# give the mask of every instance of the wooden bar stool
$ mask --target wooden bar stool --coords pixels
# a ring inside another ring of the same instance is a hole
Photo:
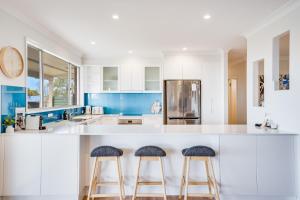
[[[181,199],[183,190],[185,190],[184,200],[187,200],[189,196],[194,197],[204,197],[212,199],[219,200],[220,199],[219,194],[218,187],[214,173],[211,157],[215,157],[215,151],[209,147],[203,146],[196,146],[189,148],[181,150],[184,157],[183,168],[183,174],[181,179],[180,190],[179,199]],[[190,181],[189,179],[190,161],[192,160],[203,161],[205,165],[206,172],[207,178],[207,182],[195,181]],[[209,192],[208,194],[189,194],[188,191],[188,187],[191,186],[208,186]]]
[[[160,147],[152,146],[145,146],[140,148],[135,152],[135,156],[139,157],[138,160],[137,167],[137,171],[135,185],[132,200],[135,200],[136,197],[162,197],[166,200],[167,200],[165,184],[163,167],[162,158],[166,156],[166,152],[162,149]],[[141,161],[158,161],[160,165],[161,177],[161,181],[144,181],[140,180],[140,169]],[[137,193],[137,191],[140,186],[162,186],[163,190],[163,194],[153,194]]]
[[[87,200],[90,200],[91,197],[94,200],[94,198],[109,197],[114,197],[119,196],[120,200],[126,199],[125,198],[124,182],[121,169],[120,158],[123,154],[122,150],[114,147],[108,146],[100,146],[96,148],[91,152],[91,157],[95,158],[94,159],[93,167],[90,182],[88,193],[88,197]],[[100,181],[101,162],[103,162],[104,161],[115,161],[116,165],[116,171],[118,178],[118,180],[114,182],[108,182]],[[103,194],[96,192],[103,186],[118,186],[119,188],[119,194]]]

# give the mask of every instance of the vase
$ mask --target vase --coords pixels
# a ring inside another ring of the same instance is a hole
[[[11,124],[11,126],[7,126],[6,129],[6,133],[14,133],[14,128]]]

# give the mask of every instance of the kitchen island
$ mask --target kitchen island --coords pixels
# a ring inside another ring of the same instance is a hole
[[[89,180],[91,161],[89,155],[92,149],[101,145],[111,145],[123,149],[122,166],[125,177],[125,190],[127,197],[132,194],[136,164],[134,155],[134,151],[143,145],[157,145],[166,150],[167,156],[164,160],[167,195],[177,195],[179,190],[179,181],[182,170],[182,160],[181,149],[195,145],[207,145],[214,149],[218,155],[213,159],[217,180],[221,191],[221,199],[269,199],[275,200],[296,199],[297,182],[295,177],[297,173],[296,162],[296,134],[278,130],[262,129],[244,125],[195,125],[191,126],[173,125],[81,125],[74,123],[58,123],[58,125],[49,127],[46,131],[23,131],[12,134],[5,134],[1,136],[0,142],[2,150],[0,168],[3,168],[1,196],[8,197],[15,197],[12,199],[55,199],[74,200],[80,199],[85,195]],[[205,178],[204,167],[199,163],[192,163],[191,170],[191,177],[195,179],[201,179]],[[145,177],[155,179],[160,176],[154,165],[149,165],[142,173]],[[103,179],[112,179],[115,169],[108,165],[104,167]],[[199,190],[204,191],[208,188],[199,188]],[[155,190],[153,187],[148,190]]]

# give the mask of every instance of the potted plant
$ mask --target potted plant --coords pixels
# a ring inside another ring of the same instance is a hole
[[[6,133],[12,133],[14,132],[14,128],[13,126],[15,123],[15,121],[12,117],[8,116],[4,119],[3,124],[6,128]]]

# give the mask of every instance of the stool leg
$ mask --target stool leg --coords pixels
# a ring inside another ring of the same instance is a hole
[[[189,179],[189,173],[190,163],[191,157],[187,157],[187,163],[185,175],[185,193],[184,200],[187,200],[188,198],[188,193]]]
[[[182,172],[181,181],[180,186],[179,199],[183,198],[182,197],[183,188],[185,183],[185,178],[186,164],[186,157],[184,157],[183,165]]]
[[[212,179],[214,187],[215,197],[216,200],[220,200],[218,187],[215,176],[213,167],[211,158],[209,158],[209,163],[211,171]]]
[[[208,186],[209,192],[209,194],[212,194],[211,181],[209,169],[208,163],[208,159],[204,161],[205,163],[205,169],[207,177]]]
[[[138,160],[137,166],[136,179],[135,183],[134,190],[132,198],[132,200],[135,200],[137,191],[138,184],[139,178],[140,165],[141,161],[141,157],[139,157]]]
[[[119,192],[120,194],[120,200],[123,200],[123,188],[122,183],[123,185],[122,181],[120,168],[120,164],[119,157],[116,157],[116,170],[118,177]]]
[[[90,200],[93,186],[94,184],[94,178],[96,170],[96,168],[97,158],[94,158],[94,160],[92,170],[90,181],[90,183],[89,187],[87,200]]]
[[[125,193],[124,182],[124,178],[121,165],[120,158],[119,156],[118,159],[119,165],[118,163],[119,171],[121,179],[122,194],[123,199],[125,199]]]
[[[161,171],[162,183],[164,195],[164,200],[167,200],[166,191],[165,183],[164,174],[163,165],[161,157],[159,157]]]

